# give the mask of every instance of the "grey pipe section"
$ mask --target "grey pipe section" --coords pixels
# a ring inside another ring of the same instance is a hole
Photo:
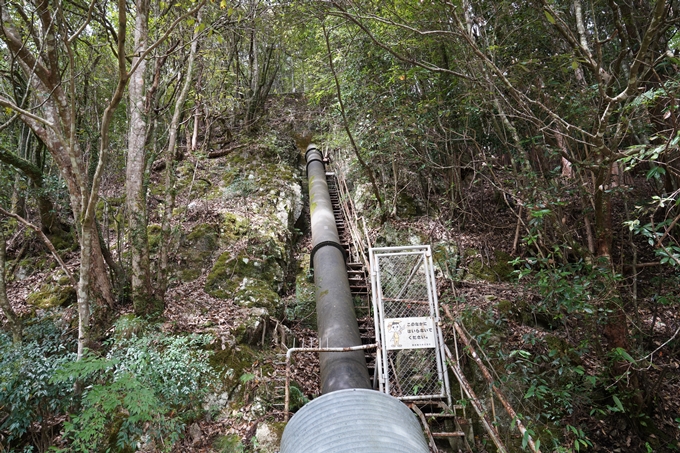
[[[416,416],[400,400],[374,390],[356,389],[334,392],[317,398],[300,409],[287,425],[282,435],[280,453],[426,453],[430,451]]]
[[[346,270],[345,256],[339,239],[326,179],[322,153],[311,143],[307,149],[306,156],[309,191],[312,237],[312,261],[316,291],[317,322],[320,348],[342,348],[362,345]],[[320,368],[321,390],[323,394],[345,389],[370,389],[371,385],[363,350],[350,352],[332,352],[320,353]]]

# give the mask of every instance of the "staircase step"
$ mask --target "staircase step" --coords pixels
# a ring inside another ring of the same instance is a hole
[[[461,437],[465,437],[465,433],[461,431],[456,431],[454,432],[440,432],[442,433],[433,432],[431,433],[433,438],[442,438]]]
[[[455,418],[456,416],[455,414],[449,413],[425,413],[425,416],[429,418]],[[464,406],[460,405],[455,405],[451,408],[453,409],[462,410]]]

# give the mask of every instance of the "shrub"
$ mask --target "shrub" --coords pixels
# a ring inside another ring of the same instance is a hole
[[[203,349],[211,338],[204,335],[171,336],[154,330],[143,322],[122,318],[115,327],[116,334],[110,342],[110,350],[104,358],[89,354],[80,361],[70,363],[62,367],[53,380],[57,382],[83,382],[82,409],[64,424],[64,437],[71,443],[67,451],[118,450],[135,450],[146,444],[152,445],[156,450],[169,450],[184,430],[185,424],[195,418],[200,410],[202,401],[210,386],[213,372],[208,363],[209,353]]]
[[[75,340],[68,336],[48,318],[44,318],[33,324],[25,327],[22,345],[13,345],[10,337],[0,330],[0,440],[11,452],[23,448],[25,452],[35,449],[41,452],[49,448],[71,401],[72,385],[65,382],[54,382],[50,380],[56,370],[75,359]]]

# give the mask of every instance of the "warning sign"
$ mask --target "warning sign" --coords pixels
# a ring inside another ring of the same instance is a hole
[[[384,329],[386,340],[387,350],[433,348],[435,347],[435,332],[433,319],[430,317],[407,317],[405,318],[386,318],[384,321]]]

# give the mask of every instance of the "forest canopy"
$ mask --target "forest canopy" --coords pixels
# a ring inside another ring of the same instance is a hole
[[[0,289],[2,370],[0,374],[0,449],[87,451],[90,447],[128,449],[144,436],[159,449],[173,449],[202,412],[201,402],[218,379],[210,376],[215,357],[229,349],[242,374],[224,379],[241,389],[255,389],[255,374],[232,341],[203,329],[174,332],[166,326],[185,283],[200,282],[200,292],[243,309],[254,299],[265,325],[304,326],[303,307],[277,307],[287,297],[301,297],[296,250],[304,235],[299,153],[312,139],[322,143],[350,183],[350,190],[374,238],[387,238],[391,227],[427,220],[439,225],[421,233],[432,241],[496,243],[479,268],[534,295],[507,306],[498,301],[483,323],[477,315],[457,313],[469,323],[481,322],[478,341],[501,335],[493,325],[545,326],[543,335],[526,334],[523,348],[510,351],[489,343],[489,353],[526,409],[525,417],[548,449],[571,452],[608,443],[597,432],[600,423],[629,437],[626,451],[677,451],[680,427],[678,389],[680,241],[680,5],[677,0],[637,1],[344,1],[182,0],[178,2],[74,0],[0,0]],[[451,280],[451,306],[461,301],[455,268],[473,268],[474,256],[459,252],[439,277]],[[41,370],[34,381],[42,396],[22,386],[29,362]],[[45,272],[44,282],[24,283],[30,272]],[[162,357],[184,362],[175,370]],[[26,308],[39,299],[40,309]]]

